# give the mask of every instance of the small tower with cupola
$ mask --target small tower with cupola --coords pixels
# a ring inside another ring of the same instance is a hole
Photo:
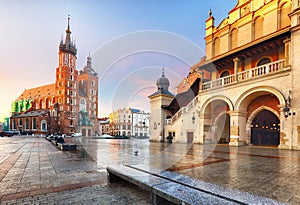
[[[165,77],[164,68],[162,70],[162,76],[156,81],[157,91],[148,97],[150,100],[150,141],[154,141],[158,142],[161,141],[165,141],[166,137],[164,131],[166,118],[167,116],[167,110],[164,109],[164,106],[168,106],[173,99],[174,99],[174,95],[170,92],[169,91],[169,87],[170,83],[168,79],[168,78]]]
[[[77,50],[76,46],[74,42],[71,38],[70,21],[70,16],[68,16],[68,21],[66,33],[65,40],[61,39],[59,46],[59,64],[56,70],[56,80],[55,84],[56,90],[56,101],[59,105],[58,109],[58,116],[59,114],[58,123],[60,128],[59,133],[69,134],[75,132],[75,126],[77,123],[76,113],[77,111],[77,104],[76,100],[78,93],[77,94],[76,84],[78,73],[76,69],[76,58]]]

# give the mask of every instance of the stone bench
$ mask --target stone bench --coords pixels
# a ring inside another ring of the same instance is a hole
[[[59,149],[63,151],[76,151],[77,147],[75,144],[60,143],[57,143],[58,150]]]
[[[108,177],[108,181],[111,183],[124,180],[133,184],[146,191],[150,192],[150,196],[151,204],[157,205],[172,204],[178,204],[183,205],[190,204],[194,205],[195,204],[283,204],[271,199],[258,196],[224,187],[209,183],[183,175],[167,171],[160,171],[154,172],[144,171],[150,169],[143,169],[143,165],[141,166],[137,165],[133,166],[127,165],[116,165],[107,167]]]

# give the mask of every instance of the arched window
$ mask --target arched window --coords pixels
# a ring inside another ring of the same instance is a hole
[[[238,45],[238,30],[237,29],[233,29],[231,32],[231,49],[233,49],[237,47]]]
[[[221,73],[220,78],[222,78],[230,75],[229,71],[225,71]]]
[[[263,18],[261,17],[257,17],[254,22],[254,39],[257,39],[263,36]]]
[[[282,5],[279,11],[280,13],[280,23],[279,28],[281,29],[286,27],[290,25],[290,21],[289,14],[291,10],[291,6],[290,3],[286,3]]]
[[[220,54],[220,38],[216,38],[214,42],[214,56],[216,56]]]
[[[257,64],[257,66],[261,66],[265,64],[271,63],[271,60],[268,58],[264,58],[260,60]]]
[[[47,131],[47,122],[44,120],[42,120],[41,125],[41,130],[43,131]]]

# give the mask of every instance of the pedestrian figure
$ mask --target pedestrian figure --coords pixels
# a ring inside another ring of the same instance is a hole
[[[167,140],[170,145],[172,142],[173,137],[169,134],[169,136],[167,136]]]

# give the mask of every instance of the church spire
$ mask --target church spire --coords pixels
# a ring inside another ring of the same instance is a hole
[[[68,15],[68,23],[67,27],[66,34],[65,44],[68,46],[72,45],[71,44],[71,38],[70,23],[70,15]]]
[[[76,46],[74,42],[73,42],[71,38],[70,21],[70,15],[68,15],[68,19],[66,33],[65,42],[62,42],[62,40],[59,47],[60,51],[61,51],[65,52],[70,53],[76,56],[77,52]]]

